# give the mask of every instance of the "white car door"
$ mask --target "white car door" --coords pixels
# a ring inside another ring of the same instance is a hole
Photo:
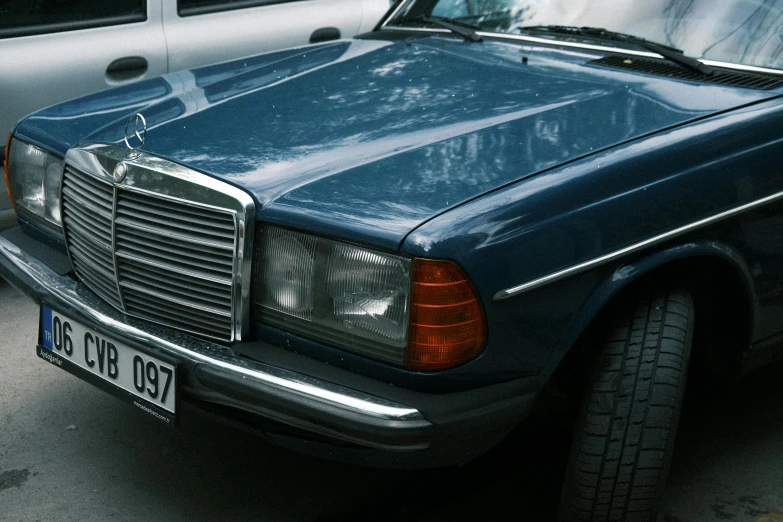
[[[66,2],[59,0],[1,0],[0,5],[0,47],[3,71],[0,77],[0,132],[7,131],[18,118],[37,109],[84,94],[141,79],[167,73],[167,57],[165,41],[162,30],[160,0],[74,0]]]
[[[0,54],[2,58],[0,77],[0,133],[4,147],[6,134],[18,119],[35,110],[72,98],[110,87],[167,73],[167,52],[161,24],[161,0],[0,0]],[[0,190],[0,230],[14,223],[14,216],[6,190]]]
[[[175,71],[246,56],[333,39],[349,37],[371,30],[389,7],[389,0],[164,0],[163,21],[169,53],[169,71]]]

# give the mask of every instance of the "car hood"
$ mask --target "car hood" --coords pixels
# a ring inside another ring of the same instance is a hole
[[[140,111],[149,125],[143,150],[218,177],[248,191],[257,200],[259,219],[396,250],[409,232],[436,215],[490,191],[559,165],[650,133],[771,96],[768,92],[686,82],[604,68],[587,63],[598,56],[546,47],[524,48],[515,43],[487,40],[475,44],[447,35],[385,41],[374,39],[345,41],[279,52],[165,76],[67,102],[39,112],[20,122],[14,133],[62,153],[79,140],[122,145],[127,119]]]

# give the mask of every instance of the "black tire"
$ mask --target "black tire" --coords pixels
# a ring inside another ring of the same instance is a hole
[[[680,289],[643,287],[616,308],[600,347],[597,361],[588,381],[576,426],[560,504],[560,520],[564,522],[631,521],[653,521],[669,470],[683,400],[694,327],[694,307],[690,292]]]

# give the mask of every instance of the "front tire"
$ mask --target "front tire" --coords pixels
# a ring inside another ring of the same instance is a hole
[[[681,289],[641,287],[635,294],[617,307],[601,344],[598,358],[588,381],[575,431],[560,504],[560,520],[564,522],[630,521],[645,522],[654,520],[670,466],[683,398],[694,327],[694,307],[690,292]]]

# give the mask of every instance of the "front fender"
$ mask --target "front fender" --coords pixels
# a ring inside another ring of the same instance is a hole
[[[736,307],[747,312],[747,324],[752,325],[748,332],[746,346],[750,345],[750,332],[754,330],[758,311],[758,302],[752,276],[744,258],[737,250],[721,242],[704,240],[682,243],[644,254],[620,264],[608,271],[596,285],[595,289],[585,301],[562,337],[560,354],[564,357],[591,325],[618,295],[638,282],[655,276],[668,277],[675,281],[688,284],[687,276],[707,264],[718,263],[721,268],[721,273],[731,277],[730,281],[723,280],[722,284],[731,284],[742,290],[743,302],[736,303]],[[551,375],[542,376],[546,381]]]

